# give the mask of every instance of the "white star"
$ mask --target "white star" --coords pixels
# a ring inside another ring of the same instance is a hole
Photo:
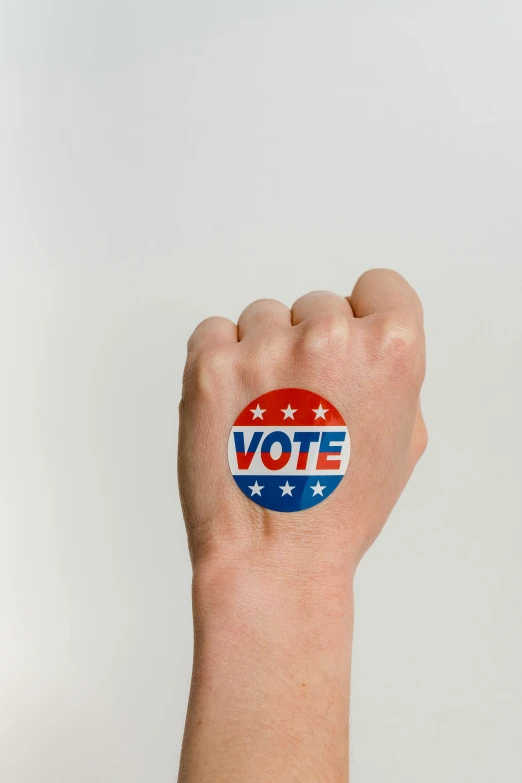
[[[278,487],[282,490],[282,497],[286,495],[290,495],[292,498],[292,490],[295,489],[295,486],[290,486],[288,480],[287,480],[286,484],[283,486]]]
[[[253,414],[253,419],[254,419],[258,418],[263,419],[263,413],[267,410],[265,409],[261,409],[259,403],[255,409],[250,409],[250,410]]]
[[[321,403],[317,409],[312,409],[314,413],[316,413],[315,419],[321,418],[325,419],[325,415],[328,410],[330,409],[323,409]]]
[[[294,415],[293,414],[298,410],[296,409],[292,409],[290,405],[289,403],[288,406],[286,410],[281,408],[281,412],[285,413],[284,419],[289,418],[294,419]]]
[[[257,495],[261,496],[261,491],[264,487],[265,486],[260,486],[256,480],[254,485],[248,487],[251,491],[251,498],[253,495]]]
[[[322,486],[318,480],[316,485],[310,487],[313,491],[314,496],[318,494],[322,496],[323,496],[323,491],[326,487],[326,485]]]

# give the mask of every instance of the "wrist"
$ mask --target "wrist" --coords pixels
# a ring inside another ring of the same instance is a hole
[[[353,580],[351,572],[328,557],[316,557],[313,564],[304,567],[302,555],[291,561],[265,549],[254,554],[208,560],[195,567],[193,582],[193,600],[195,635],[195,649],[199,674],[218,669],[220,658],[226,668],[234,660],[235,670],[250,669],[250,661],[255,660],[258,673],[263,667],[277,677],[285,677],[290,664],[294,671],[312,672],[329,670],[337,675],[349,665],[353,622]]]
[[[226,617],[229,623],[239,622],[242,611],[247,609],[254,617],[263,617],[267,627],[273,627],[280,621],[292,620],[292,626],[304,628],[316,623],[324,623],[326,632],[330,620],[343,618],[351,614],[355,560],[339,546],[331,548],[326,542],[297,540],[289,535],[254,542],[249,541],[216,547],[204,557],[195,560],[193,578],[193,606],[195,621],[210,628],[214,619]]]
[[[194,780],[254,780],[260,765],[270,759],[274,766],[272,780],[320,779],[301,766],[310,753],[310,743],[314,745],[313,755],[320,769],[336,769],[328,779],[346,780],[353,601],[352,573],[338,557],[316,547],[314,555],[301,547],[293,548],[293,556],[279,542],[267,541],[257,547],[230,547],[199,561],[194,567],[193,592],[195,636],[194,669],[186,731],[193,739],[193,747],[205,746],[211,741],[226,749],[226,758],[234,757],[234,770],[225,770],[227,761],[209,760],[216,768],[202,770],[195,767],[195,758],[184,756],[183,765],[194,770]]]

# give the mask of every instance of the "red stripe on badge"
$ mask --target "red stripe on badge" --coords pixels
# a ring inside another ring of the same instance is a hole
[[[319,427],[323,426],[345,426],[345,422],[335,407],[323,397],[307,390],[289,388],[274,390],[258,397],[249,404],[241,413],[235,422],[235,426],[253,426],[258,425],[274,427],[301,426]]]
[[[270,452],[265,452],[261,451],[261,459],[265,467],[269,469],[274,471],[282,469],[289,461],[291,456],[291,452],[282,452],[279,457],[275,458],[272,457]]]
[[[241,470],[248,470],[252,461],[254,456],[254,452],[250,452],[244,453],[240,452],[236,452],[237,461],[238,469]]]
[[[319,452],[316,466],[316,470],[336,470],[340,468],[341,461],[340,460],[340,456],[338,452]]]

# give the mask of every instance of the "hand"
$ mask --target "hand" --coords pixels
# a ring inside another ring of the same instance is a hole
[[[422,309],[417,295],[398,273],[377,269],[361,276],[349,298],[326,292],[309,293],[296,301],[291,310],[275,300],[258,300],[243,310],[237,325],[225,318],[209,318],[199,325],[190,339],[180,407],[179,484],[194,571],[193,592],[195,635],[194,670],[180,770],[180,783],[345,782],[348,778],[348,730],[353,578],[357,564],[380,531],[426,445],[426,430],[418,402],[425,366]],[[236,485],[227,462],[227,442],[234,420],[247,404],[267,391],[291,387],[312,390],[335,406],[347,423],[352,451],[346,475],[334,492],[316,506],[294,513],[273,512],[252,502]]]
[[[381,529],[425,447],[427,436],[418,401],[425,368],[422,308],[418,296],[399,274],[386,270],[374,270],[362,275],[349,298],[320,290],[298,298],[291,310],[275,300],[259,300],[246,307],[237,324],[221,317],[208,318],[198,326],[190,339],[181,406],[179,462],[180,490],[193,561],[257,541],[261,528],[267,537],[273,529],[289,537],[298,533],[302,546],[342,548],[346,566],[354,568]],[[332,402],[345,418],[351,438],[351,458],[346,476],[328,501],[296,515],[271,512],[249,501],[234,484],[228,464],[226,446],[233,421],[246,404],[264,392],[284,387],[312,389]]]

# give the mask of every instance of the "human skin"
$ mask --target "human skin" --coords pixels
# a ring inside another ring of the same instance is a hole
[[[193,673],[178,783],[323,783],[346,783],[349,775],[348,746],[350,674],[353,615],[353,580],[357,565],[382,528],[426,446],[427,435],[418,400],[426,368],[422,306],[416,293],[402,277],[391,270],[371,270],[360,277],[349,298],[321,290],[299,298],[291,309],[274,300],[259,300],[246,307],[236,324],[219,316],[203,320],[190,338],[180,406],[179,484],[193,570],[194,656]],[[286,387],[308,388],[329,400],[342,414],[350,433],[351,455],[346,475],[332,495],[312,508],[292,513],[270,511],[252,502],[237,488],[229,469],[226,445],[231,427],[240,411],[263,392]]]

